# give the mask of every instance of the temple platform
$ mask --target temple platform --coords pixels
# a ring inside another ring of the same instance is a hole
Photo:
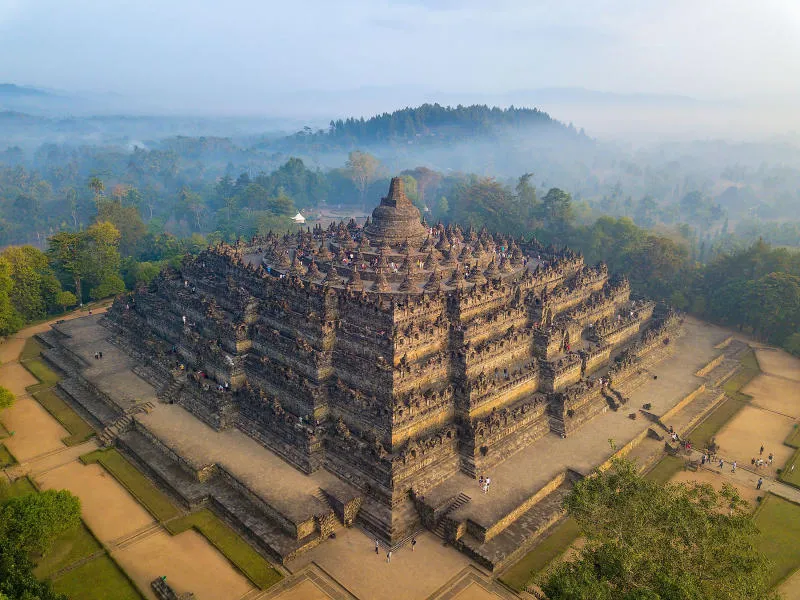
[[[280,561],[289,561],[328,538],[337,527],[356,523],[372,532],[369,516],[380,512],[380,505],[323,468],[307,476],[237,429],[215,430],[178,405],[158,403],[156,389],[133,371],[142,365],[110,341],[110,331],[99,323],[99,315],[63,323],[41,337],[50,348],[44,356],[67,375],[61,382],[61,394],[100,430],[147,401],[155,406],[132,416],[130,427],[120,433],[115,443],[154,480],[188,508],[209,504],[266,554]],[[618,387],[628,402],[617,411],[606,410],[580,428],[580,433],[563,438],[552,432],[480,475],[492,478],[488,493],[483,493],[477,480],[459,472],[415,498],[415,506],[425,524],[488,570],[498,571],[525,552],[562,516],[561,503],[575,482],[623,448],[635,449],[643,439],[654,444],[653,453],[664,447],[647,436],[649,430],[674,423],[679,432],[702,417],[721,399],[717,386],[738,362],[734,359],[742,350],[731,344],[723,349],[714,348],[728,336],[727,331],[687,317],[683,335],[675,339],[668,360],[643,364],[635,376]],[[649,418],[638,409],[649,403]],[[95,352],[103,351],[103,359],[94,359]]]
[[[488,493],[483,492],[478,481],[460,472],[424,493],[421,501],[433,516],[439,533],[490,569],[502,568],[521,547],[530,546],[560,515],[560,501],[574,482],[608,460],[619,449],[636,445],[655,424],[638,411],[646,404],[651,404],[648,412],[659,417],[675,412],[676,407],[697,417],[694,405],[696,396],[704,413],[714,406],[714,395],[703,388],[706,378],[694,374],[722,352],[714,347],[728,335],[725,330],[687,317],[683,335],[674,342],[670,358],[645,368],[643,372],[623,390],[629,402],[618,411],[607,410],[583,426],[578,434],[564,438],[551,433],[481,475],[492,478]],[[636,420],[628,417],[632,412],[638,413]],[[542,510],[544,502],[550,510]]]

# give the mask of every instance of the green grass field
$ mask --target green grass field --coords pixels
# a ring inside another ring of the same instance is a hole
[[[784,442],[784,444],[790,447],[796,448],[800,448],[800,425],[795,424],[791,433],[789,434]]]
[[[5,468],[14,464],[16,464],[16,460],[3,444],[0,444],[0,468]]]
[[[0,480],[0,502],[6,499],[24,495],[30,493],[36,493],[37,490],[28,477],[20,477],[12,483],[7,483],[3,480]]]
[[[207,509],[199,511],[173,520],[165,523],[165,527],[174,535],[193,528],[203,535],[214,546],[250,580],[261,589],[266,589],[279,581],[283,576],[234,531]]]
[[[64,594],[71,600],[106,600],[110,599],[119,600],[141,600],[143,597],[123,572],[109,556],[103,555],[67,572],[53,581],[53,588],[58,592]]]
[[[38,578],[42,579],[50,577],[62,569],[99,552],[103,552],[102,546],[82,522],[78,527],[71,531],[66,532],[56,539],[51,547],[38,562],[33,574]]]
[[[178,516],[180,512],[167,496],[162,492],[133,465],[115,449],[98,450],[80,457],[83,464],[99,463],[149,511],[157,520],[162,522]]]
[[[782,468],[779,476],[779,480],[792,486],[800,488],[800,426],[795,425],[792,431],[785,440],[784,444],[795,449],[795,451]],[[792,466],[794,466],[794,470],[792,472]]]
[[[64,444],[68,446],[76,445],[84,442],[96,434],[94,429],[87,423],[67,404],[50,388],[35,391],[31,394],[71,435],[63,439]]]
[[[705,448],[711,440],[722,428],[728,422],[753,398],[739,391],[761,372],[754,352],[750,349],[741,360],[741,368],[722,385],[727,398],[720,404],[699,424],[690,433],[688,438],[694,447],[700,449]]]
[[[784,579],[800,567],[800,505],[796,504],[772,494],[767,494],[755,513],[754,519],[760,531],[758,546],[772,561],[774,565],[770,581],[773,586],[777,585]]]
[[[37,341],[34,337],[30,337],[26,340],[18,359],[20,362],[38,358],[45,347]]]
[[[685,468],[685,459],[669,455],[664,457],[649,470],[644,476],[646,478],[658,483],[663,484],[667,483],[674,475]]]
[[[549,564],[563,554],[578,537],[580,533],[577,523],[572,518],[567,518],[557,525],[547,537],[519,561],[502,574],[499,579],[514,590],[521,591]]]
[[[57,384],[60,379],[59,375],[51,369],[39,358],[36,358],[24,361],[20,361],[23,366],[35,377],[40,381],[40,386],[32,386],[28,389],[40,389],[45,387],[49,388]]]

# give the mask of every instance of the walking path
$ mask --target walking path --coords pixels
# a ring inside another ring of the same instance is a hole
[[[745,466],[737,464],[736,471],[732,472],[732,462],[725,461],[724,468],[720,470],[717,463],[708,463],[700,469],[718,474],[723,478],[737,485],[755,489],[759,478],[764,480],[760,491],[764,493],[769,492],[796,503],[800,504],[800,489],[790,486],[779,481],[765,472],[751,468],[749,463]],[[692,450],[690,455],[684,455],[687,459],[700,461],[703,453]]]

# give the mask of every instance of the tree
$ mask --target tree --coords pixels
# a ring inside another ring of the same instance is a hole
[[[72,278],[74,284],[76,297],[81,304],[83,300],[82,281],[88,269],[85,250],[85,232],[72,232],[62,231],[49,238],[48,256],[53,264]]]
[[[65,313],[68,307],[75,306],[77,303],[77,299],[75,295],[71,292],[67,291],[60,291],[56,297],[56,304],[60,305]]]
[[[374,155],[356,150],[349,153],[348,159],[346,163],[347,172],[360,194],[360,199],[362,206],[365,202],[366,191],[369,185],[374,179],[380,166],[380,162]]]
[[[19,315],[15,310],[11,302],[10,295],[13,286],[13,282],[10,275],[11,271],[11,267],[8,261],[0,254],[0,335],[5,335],[17,331],[22,324],[22,320]]]
[[[769,561],[754,545],[758,532],[745,502],[734,487],[724,484],[721,493],[708,484],[660,484],[639,476],[634,463],[617,458],[606,472],[597,472],[579,482],[564,501],[569,515],[576,520],[587,542],[574,559],[560,562],[542,578],[541,588],[550,600],[656,600],[660,599],[689,600],[764,600],[776,597],[768,591]]]
[[[15,400],[15,396],[11,391],[4,387],[0,385],[0,410],[6,409],[11,407]]]
[[[11,246],[2,251],[2,255],[8,262],[11,268],[10,275],[13,282],[13,286],[10,292],[10,299],[17,313],[27,322],[44,318],[48,310],[56,304],[55,299],[61,288],[60,284],[50,266],[46,254],[34,246]]]
[[[91,176],[88,181],[88,186],[94,195],[95,202],[99,203],[100,199],[103,197],[105,188],[104,182],[97,176]]]
[[[571,204],[572,200],[571,195],[558,188],[551,188],[542,199],[542,207],[545,224],[546,227],[551,227],[557,235],[562,235],[568,228],[573,219],[573,213]]]
[[[425,167],[418,167],[408,172],[416,181],[419,199],[419,203],[424,206],[427,206],[426,201],[426,194],[431,190],[435,191],[442,179],[442,175],[436,171]]]
[[[122,202],[101,201],[98,206],[97,222],[104,221],[112,223],[120,233],[120,239],[119,248],[122,255],[127,256],[136,255],[147,231],[138,209],[134,206],[123,206]]]
[[[119,248],[120,233],[112,223],[103,221],[95,223],[84,232],[60,232],[51,237],[48,253],[53,264],[74,280],[77,301],[83,303],[83,283],[85,279],[93,285],[90,291],[91,298],[101,298],[124,291],[124,284],[119,276],[120,260]]]
[[[59,535],[77,526],[80,522],[80,500],[67,491],[48,490],[40,493],[33,493],[7,500],[0,509],[0,539],[3,543],[27,552],[43,553]]]

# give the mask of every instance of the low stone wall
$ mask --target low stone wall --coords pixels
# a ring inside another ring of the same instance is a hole
[[[199,482],[207,481],[209,477],[213,474],[215,465],[208,465],[198,466],[194,465],[188,461],[178,453],[163,442],[154,434],[138,419],[134,418],[133,424],[133,428],[139,433],[151,444],[159,450],[175,463],[179,465],[185,472]]]
[[[243,483],[222,466],[217,465],[217,472],[225,482],[259,508],[275,523],[280,526],[282,530],[295,539],[299,540],[308,536],[314,533],[316,529],[315,524],[315,520],[313,515],[304,520],[295,522],[289,517],[283,514],[274,507],[260,497],[253,493],[247,485]],[[331,509],[327,510],[332,513]]]
[[[706,391],[706,384],[701,384],[700,386],[682,398],[679,402],[660,417],[661,421],[664,422],[672,417],[676,414],[700,395]]]
[[[725,360],[725,354],[720,354],[704,366],[696,371],[695,375],[699,377],[703,377],[707,375],[715,368]]]
[[[525,512],[564,483],[567,477],[567,470],[559,474],[526,500],[489,527],[484,526],[467,519],[467,531],[474,537],[482,543],[485,543],[499,534],[512,524]]]

